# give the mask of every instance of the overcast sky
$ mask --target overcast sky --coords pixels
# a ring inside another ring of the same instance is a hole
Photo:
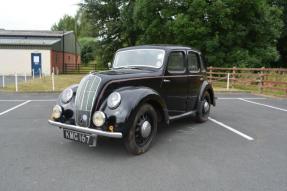
[[[78,8],[77,4],[81,2],[81,0],[0,0],[0,28],[4,29],[17,30],[50,30],[51,26],[61,18],[65,14],[71,15],[75,15]]]

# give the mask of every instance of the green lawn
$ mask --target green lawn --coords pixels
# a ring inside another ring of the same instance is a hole
[[[42,77],[41,79],[37,78],[37,79],[27,81],[27,83],[23,82],[19,83],[18,87],[18,91],[21,92],[49,92],[53,91],[52,86],[52,77],[50,76],[48,77]],[[79,83],[82,78],[85,75],[55,75],[55,91],[61,91],[73,84]],[[4,87],[4,91],[15,92],[15,84],[11,85],[8,85],[5,89]]]
[[[52,80],[51,76],[47,77],[42,77],[40,80],[39,78],[32,80],[27,81],[27,83],[23,82],[19,83],[18,87],[18,91],[21,92],[49,92],[53,91],[52,86]],[[55,76],[55,91],[59,92],[70,86],[70,85],[79,83],[83,76],[86,76],[84,75],[78,75],[74,74],[76,75],[59,75]],[[246,85],[235,84],[233,88],[231,88],[231,84],[229,90],[226,89],[226,82],[214,82],[213,85],[215,91],[238,91],[238,92],[242,91],[246,91],[254,93],[259,93],[259,90],[257,85],[250,85],[244,84]],[[285,92],[267,91],[262,92],[267,95],[284,96],[286,96]],[[4,90],[4,91],[15,92],[15,84],[7,86]]]

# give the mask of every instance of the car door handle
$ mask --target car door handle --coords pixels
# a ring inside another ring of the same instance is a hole
[[[167,83],[171,81],[169,79],[165,79],[164,78],[163,82]]]

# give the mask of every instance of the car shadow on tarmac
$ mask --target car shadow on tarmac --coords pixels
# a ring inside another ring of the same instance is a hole
[[[102,137],[98,137],[97,146],[95,147],[90,147],[86,145],[72,141],[67,140],[63,140],[64,144],[62,144],[66,147],[68,147],[69,151],[72,151],[78,154],[89,155],[97,155],[97,156],[101,155],[107,157],[122,157],[126,158],[127,156],[131,156],[125,149],[123,139],[117,139]],[[166,139],[173,136],[180,130],[185,131],[189,131],[197,125],[191,118],[183,118],[185,119],[181,119],[171,122],[171,124],[169,125],[159,125],[158,132],[151,149],[153,150],[160,146],[166,143],[164,143]]]

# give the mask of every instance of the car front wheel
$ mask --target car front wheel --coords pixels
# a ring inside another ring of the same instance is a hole
[[[127,135],[124,140],[126,148],[129,152],[135,155],[137,155],[141,154],[145,152],[149,149],[156,134],[157,130],[157,121],[158,123],[156,111],[154,109],[150,104],[143,104],[138,110],[132,123],[132,125]]]
[[[199,103],[196,115],[196,121],[200,123],[207,121],[209,116],[211,105],[211,101],[210,94],[207,92],[205,92],[202,97],[200,102]]]

